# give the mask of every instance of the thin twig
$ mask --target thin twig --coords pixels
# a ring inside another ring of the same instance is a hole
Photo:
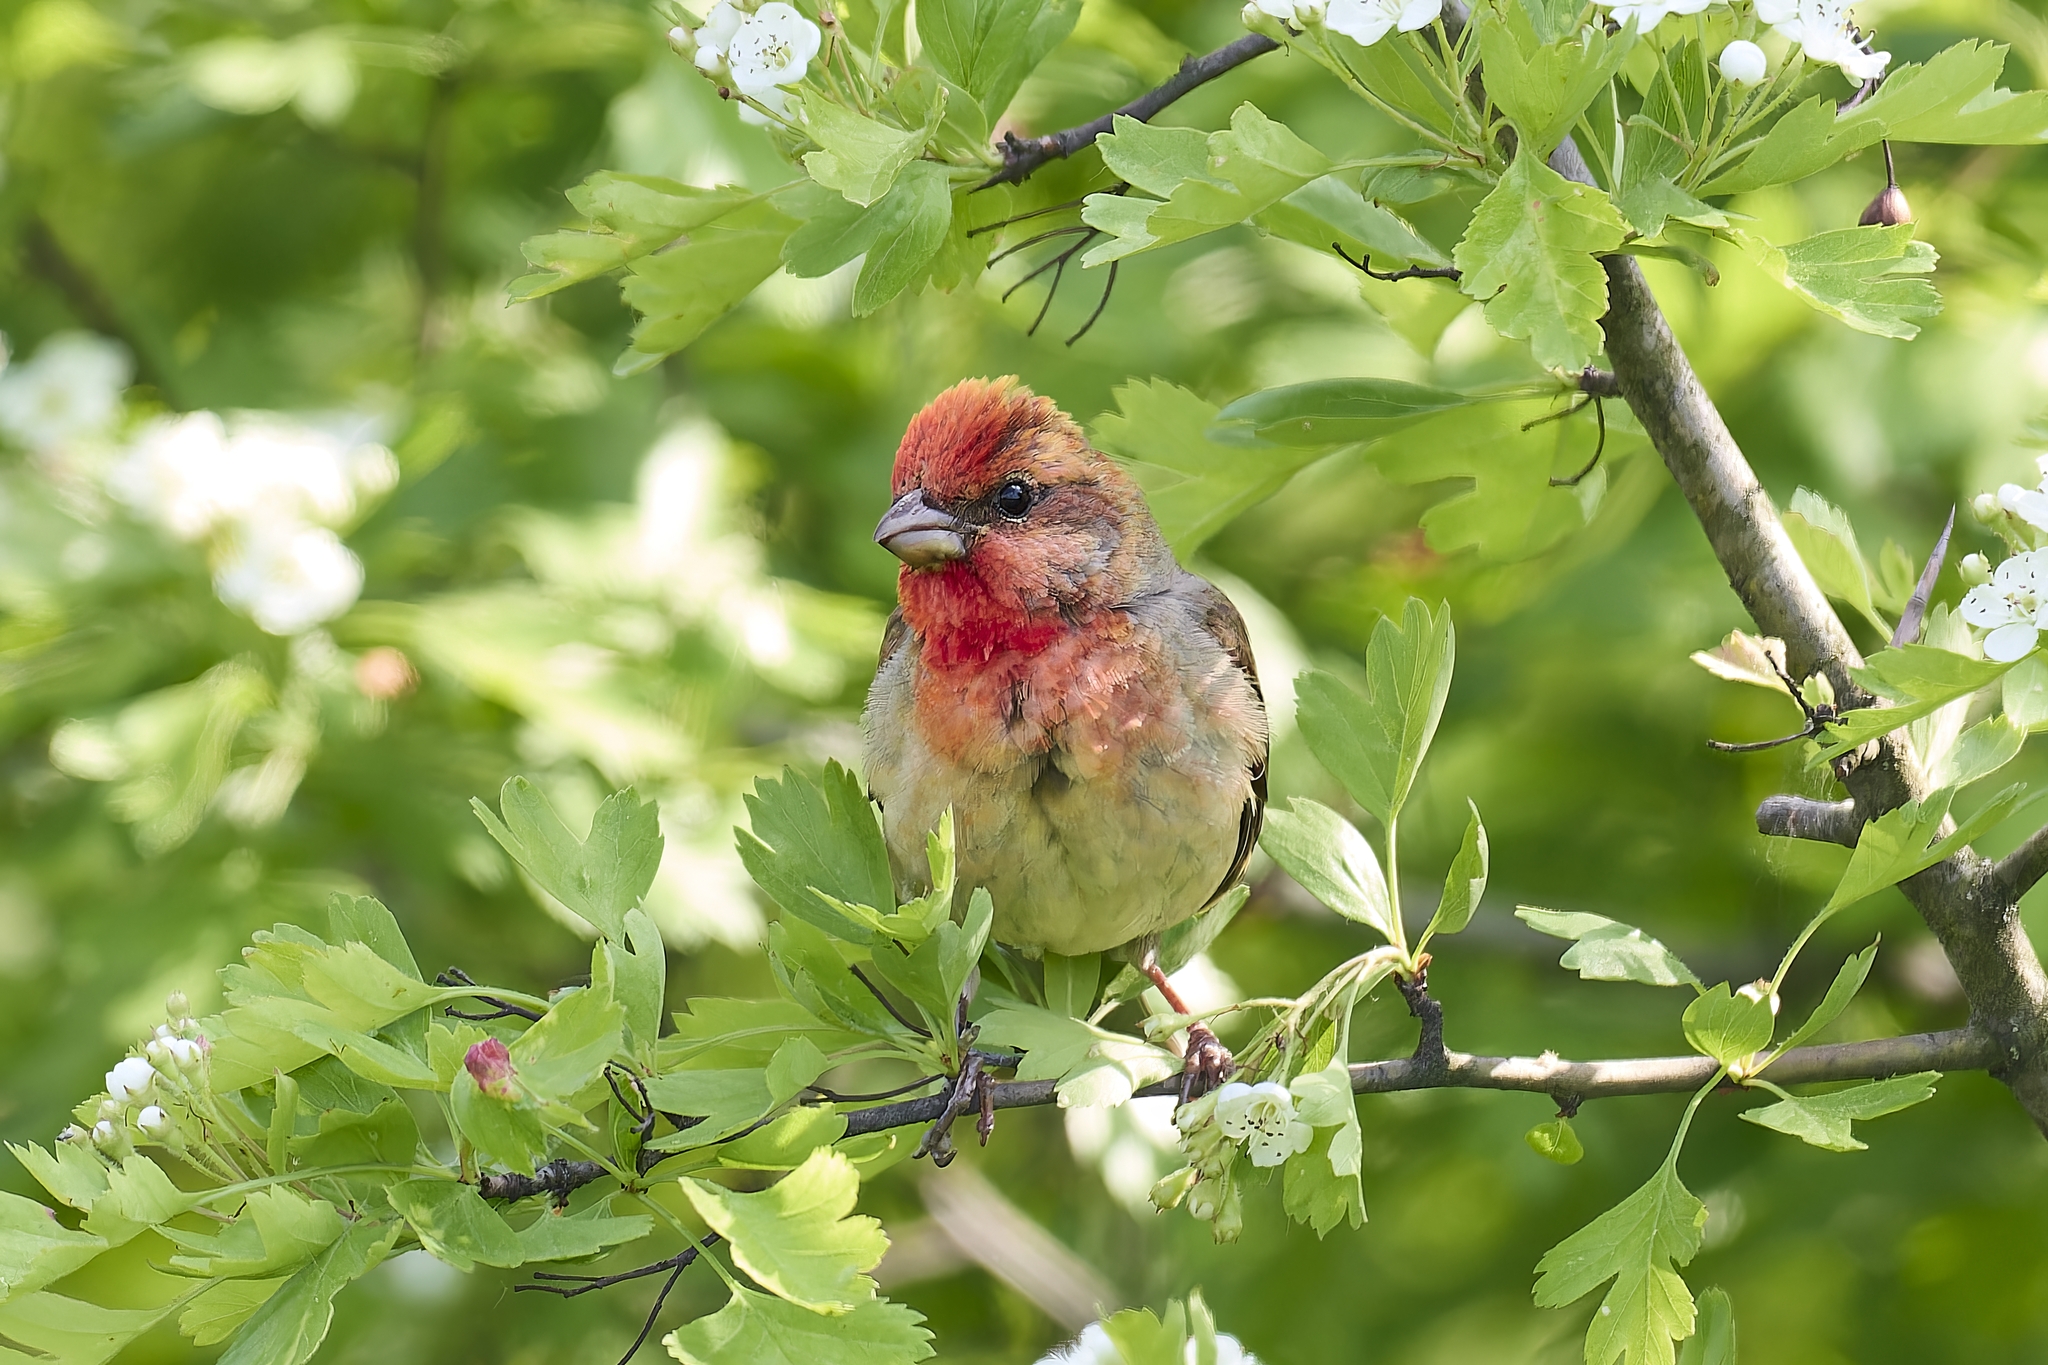
[[[883,991],[856,965],[849,965],[848,970],[883,1006],[896,1021],[919,1036],[929,1039],[931,1035],[928,1030],[906,1018]]]
[[[1090,122],[1036,138],[1024,139],[1007,132],[1000,149],[1004,165],[977,188],[984,189],[1003,184],[1020,184],[1049,161],[1069,157],[1111,130],[1117,115],[1147,121],[1190,91],[1260,55],[1278,50],[1281,44],[1260,34],[1248,34],[1204,56],[1185,58],[1175,76],[1123,106]]]
[[[444,1009],[444,1014],[460,1019],[477,1022],[515,1016],[536,1023],[542,1018],[542,1014],[525,1007],[512,1004],[496,997],[478,994],[474,998],[493,1008],[487,1012],[463,1012],[450,1005]],[[442,986],[473,986],[478,984],[462,970],[452,966],[436,976],[434,984]]]
[[[1369,255],[1356,259],[1346,252],[1340,243],[1332,242],[1332,249],[1344,261],[1373,279],[1391,282],[1415,278],[1455,280],[1461,279],[1461,271],[1454,267],[1426,267],[1412,266],[1391,272],[1376,271],[1371,267]]]
[[[929,1085],[934,1082],[948,1079],[942,1072],[917,1079],[901,1086],[879,1092],[856,1094],[838,1092],[816,1085],[806,1086],[807,1091],[833,1103],[862,1103],[889,1099]]]
[[[1106,309],[1116,283],[1121,262],[1116,260],[1110,263],[1102,293],[1095,308],[1079,329],[1066,339],[1065,344],[1070,347],[1090,331]]]

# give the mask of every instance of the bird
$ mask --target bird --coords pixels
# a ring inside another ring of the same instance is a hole
[[[1234,888],[1259,837],[1267,795],[1268,719],[1243,618],[1220,589],[1179,565],[1131,475],[1090,443],[1069,415],[1013,377],[964,380],[938,395],[910,421],[892,465],[892,501],[873,538],[899,560],[898,592],[863,715],[867,788],[879,806],[892,873],[906,898],[928,889],[925,835],[952,809],[960,896],[982,886],[993,901],[993,939],[1033,954],[1119,953],[1148,976],[1176,1012],[1192,1014],[1157,963],[1158,937]],[[1189,1028],[1182,1095],[1198,1095],[1228,1076],[1230,1056],[1207,1027]]]

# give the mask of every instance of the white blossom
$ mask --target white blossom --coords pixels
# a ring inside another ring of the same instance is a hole
[[[1751,86],[1761,83],[1768,75],[1768,62],[1765,52],[1756,44],[1742,38],[1729,42],[1720,55],[1718,65],[1723,76],[1735,86]]]
[[[1226,1136],[1245,1144],[1253,1166],[1274,1167],[1309,1147],[1314,1129],[1295,1114],[1294,1098],[1287,1088],[1269,1080],[1254,1086],[1234,1082],[1221,1088],[1216,1095],[1215,1115],[1219,1126]]]
[[[121,395],[133,372],[127,350],[115,342],[88,332],[67,332],[46,339],[29,362],[0,371],[0,433],[32,450],[45,451],[80,437],[99,433],[111,426],[119,413]]]
[[[156,1071],[146,1059],[139,1057],[127,1057],[106,1074],[106,1089],[111,1099],[123,1103],[146,1092],[155,1081]]]
[[[2044,601],[2044,590],[2048,590],[2048,551],[2036,550],[2014,555],[1996,567],[1990,582],[1971,589],[1963,597],[1958,613],[1968,624],[1989,630],[1982,643],[1986,658],[1998,662],[2011,662],[2024,657],[2034,649],[2038,630],[2048,625],[2048,601]]]
[[[724,52],[733,82],[742,93],[757,97],[779,86],[792,86],[804,80],[810,60],[817,55],[822,43],[822,32],[818,25],[781,0],[772,0],[741,21]]]
[[[1650,33],[1666,18],[1674,15],[1687,16],[1699,13],[1708,8],[1713,0],[1598,0],[1610,8],[1611,16],[1616,23],[1626,25],[1631,19],[1635,19],[1639,33]]]
[[[1088,1324],[1074,1341],[1052,1351],[1040,1358],[1036,1365],[1122,1365],[1122,1356],[1099,1322],[1093,1322]]]
[[[167,1111],[161,1106],[152,1104],[141,1110],[136,1118],[136,1126],[145,1133],[156,1134],[163,1132],[171,1125]]]
[[[1218,1333],[1215,1338],[1216,1365],[1259,1365],[1257,1358],[1245,1349],[1239,1339],[1228,1333]],[[1186,1344],[1184,1351],[1185,1365],[1197,1365],[1197,1343],[1191,1339]]]
[[[232,521],[257,517],[304,519],[331,526],[351,519],[363,498],[387,492],[397,481],[396,461],[382,445],[353,441],[274,414],[238,414],[231,425],[212,412],[195,412],[153,423],[108,476],[109,491],[139,515],[157,522],[179,539],[198,540]]]
[[[748,15],[729,0],[718,0],[709,13],[704,24],[691,35],[696,47],[693,63],[706,74],[719,75],[724,69],[728,47]]]
[[[1890,52],[1869,52],[1854,26],[1842,0],[1756,0],[1757,18],[1800,46],[1807,60],[1837,66],[1851,79],[1860,83],[1882,76],[1890,61]]]
[[[2025,489],[2016,484],[2006,483],[1999,488],[1996,497],[1999,508],[2026,522],[2038,530],[2048,531],[2048,488]]]
[[[1438,18],[1442,10],[1442,0],[1332,0],[1323,21],[1327,27],[1365,46],[1371,46],[1392,30],[1410,32],[1426,27]]]
[[[245,612],[264,630],[275,635],[295,635],[344,612],[354,604],[364,582],[363,565],[329,528],[317,526],[256,522],[243,527],[217,567],[214,578],[216,593],[224,604]]]

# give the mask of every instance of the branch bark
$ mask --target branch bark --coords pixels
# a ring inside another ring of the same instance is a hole
[[[1263,54],[1277,50],[1280,44],[1262,35],[1250,33],[1204,56],[1187,56],[1174,76],[1120,108],[1087,123],[1036,138],[1023,139],[1006,132],[1001,149],[1004,165],[978,188],[1020,183],[1049,161],[1069,157],[1111,130],[1115,118],[1120,115],[1147,121],[1193,89]]]
[[[1497,1057],[1447,1051],[1437,1054],[1355,1064],[1350,1067],[1353,1093],[1372,1094],[1451,1088],[1517,1091],[1590,1099],[1694,1091],[1712,1077],[1718,1064],[1701,1055],[1574,1062],[1546,1053],[1537,1057]],[[1781,1085],[1872,1079],[1915,1072],[1989,1069],[1999,1064],[2003,1055],[1996,1041],[1971,1028],[1854,1043],[1791,1049],[1768,1069],[1767,1076]],[[944,1112],[946,1095],[850,1111],[846,1137],[932,1122]],[[1044,1106],[1057,1101],[1054,1081],[998,1082],[991,1087],[996,1109]],[[1177,1078],[1140,1090],[1140,1096],[1177,1094]]]
[[[1792,795],[1775,795],[1765,799],[1758,808],[1755,819],[1759,832],[1770,836],[1796,838],[1855,847],[1865,820],[1853,800],[1830,802]]]

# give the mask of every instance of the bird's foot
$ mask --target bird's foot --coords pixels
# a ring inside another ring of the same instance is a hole
[[[924,1135],[913,1154],[913,1159],[929,1156],[937,1168],[947,1166],[958,1153],[949,1134],[954,1121],[971,1110],[977,1110],[976,1130],[981,1145],[986,1146],[994,1126],[995,1098],[992,1079],[984,1067],[1014,1068],[1022,1058],[1016,1054],[992,1053],[970,1049],[964,1054],[961,1066],[945,1106]]]
[[[1185,1104],[1210,1092],[1224,1082],[1235,1069],[1234,1059],[1229,1051],[1209,1028],[1196,1022],[1189,1027],[1181,1086],[1181,1103]]]

